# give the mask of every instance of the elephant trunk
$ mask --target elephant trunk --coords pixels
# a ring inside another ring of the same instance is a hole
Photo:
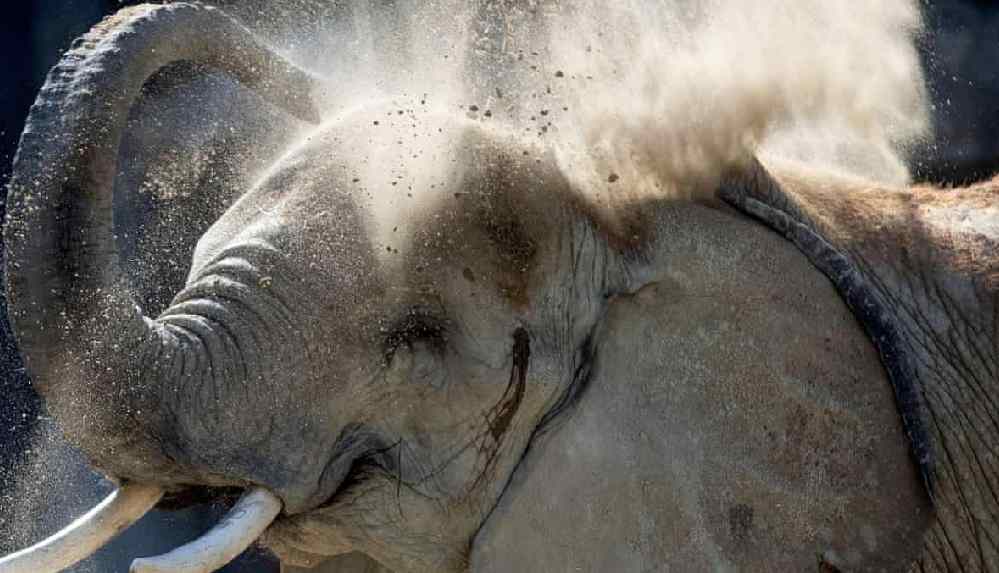
[[[191,483],[165,445],[174,415],[159,398],[166,387],[178,384],[176,368],[164,367],[165,363],[193,364],[202,358],[183,353],[204,352],[204,348],[179,345],[170,329],[142,313],[121,269],[113,224],[113,191],[120,140],[131,109],[146,81],[165,67],[182,62],[228,74],[269,101],[305,122],[319,121],[309,95],[315,84],[311,77],[259,43],[250,32],[217,9],[193,4],[179,3],[160,6],[145,5],[128,8],[102,22],[75,43],[49,75],[29,115],[14,164],[4,236],[9,314],[24,360],[36,386],[70,438],[107,474],[141,483]]]
[[[228,73],[275,104],[308,121],[318,120],[308,96],[312,82],[307,75],[258,43],[245,28],[215,9],[183,3],[164,6],[145,5],[123,10],[78,40],[51,72],[29,115],[15,161],[8,199],[8,213],[5,231],[7,284],[11,318],[24,358],[38,388],[45,394],[57,392],[56,387],[73,382],[99,385],[99,378],[85,381],[57,375],[61,366],[109,347],[122,353],[158,337],[157,329],[141,312],[129,290],[118,260],[112,218],[112,192],[122,131],[132,105],[146,81],[163,67],[182,61]]]
[[[216,9],[180,3],[162,6],[143,5],[124,10],[102,22],[75,43],[50,74],[29,115],[15,161],[9,192],[7,223],[5,229],[7,288],[10,316],[29,374],[57,416],[72,407],[71,415],[59,416],[64,424],[111,413],[107,406],[132,419],[152,416],[149,396],[162,381],[150,379],[147,363],[166,351],[170,338],[162,327],[142,314],[122,272],[116,248],[112,216],[112,197],[120,138],[130,110],[145,82],[162,68],[181,61],[227,73],[268,100],[307,122],[319,120],[309,96],[313,84],[309,76],[257,42],[249,31]],[[72,437],[94,433],[92,422],[85,432],[64,428]],[[96,407],[99,414],[78,411],[85,405]]]

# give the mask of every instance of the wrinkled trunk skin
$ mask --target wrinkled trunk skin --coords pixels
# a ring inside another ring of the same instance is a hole
[[[730,182],[723,194],[737,207],[767,223],[792,240],[829,277],[868,332],[879,351],[891,379],[916,462],[933,502],[936,517],[926,537],[922,554],[914,572],[995,571],[999,568],[999,346],[999,180],[971,188],[944,191],[926,188],[895,190],[865,187],[856,183],[782,170],[773,179],[759,166],[751,173]]]
[[[180,3],[161,7],[143,6],[127,9],[102,22],[73,46],[51,73],[28,119],[16,158],[10,188],[5,239],[10,316],[29,374],[68,435],[109,475],[168,483],[183,480],[185,471],[171,457],[173,412],[160,406],[164,394],[178,389],[165,378],[182,370],[191,376],[186,383],[202,387],[219,383],[209,373],[211,366],[233,358],[211,353],[226,350],[208,339],[146,317],[136,303],[118,262],[112,217],[113,193],[121,135],[131,107],[147,80],[170,63],[185,61],[230,74],[268,100],[307,120],[317,119],[308,100],[310,78],[255,42],[246,30],[216,10]]]
[[[172,69],[159,72],[143,88],[141,97],[132,108],[119,151],[119,168],[114,185],[114,228],[122,264],[139,305],[151,317],[161,312],[184,283],[195,242],[232,199],[250,187],[252,173],[242,167],[258,168],[285,146],[291,134],[306,125],[265,101],[221,70],[203,70],[178,74]],[[7,334],[6,300],[0,300],[3,311],[4,364],[0,393],[6,402],[0,409],[0,515],[0,556],[36,543],[87,511],[109,494],[112,485],[93,471],[84,456],[67,444],[47,411],[42,417],[21,397],[33,393],[23,372],[13,336]],[[203,504],[185,510],[153,511],[91,557],[71,568],[71,572],[126,571],[135,556],[163,554],[209,529],[226,510],[220,504]],[[74,13],[66,13],[61,2],[32,2],[14,11],[35,12],[36,19],[14,37],[12,53],[24,59],[23,43],[48,31],[48,45],[35,45],[35,69],[43,75],[63,54],[59,49],[101,17],[95,2],[78,2]],[[256,550],[232,563],[225,571],[277,572],[276,560]],[[26,80],[20,90],[34,98],[42,83]],[[4,139],[20,135],[24,115]],[[120,2],[105,2],[108,14],[123,7]],[[16,138],[9,147],[11,157],[16,147]],[[17,456],[6,456],[6,452],[22,452]],[[2,194],[6,195],[6,172]]]

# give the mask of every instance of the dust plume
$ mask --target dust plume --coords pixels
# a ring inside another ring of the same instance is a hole
[[[694,194],[707,187],[724,169],[753,155],[793,160],[890,184],[906,183],[905,147],[924,135],[929,125],[927,97],[914,41],[922,31],[920,8],[909,0],[835,0],[759,1],[717,0],[522,1],[424,2],[399,0],[382,4],[348,3],[308,34],[292,33],[284,41],[301,62],[331,78],[326,97],[327,109],[345,109],[378,98],[409,98],[481,121],[499,124],[550,144],[583,187],[606,189],[608,178],[619,182],[613,192]]]
[[[725,167],[743,161],[753,153],[798,161],[896,185],[909,180],[904,161],[904,146],[924,134],[928,124],[927,98],[914,39],[921,29],[920,11],[905,0],[870,2],[843,0],[762,0],[747,2],[714,0],[705,2],[652,3],[635,1],[609,3],[593,2],[579,9],[569,25],[553,30],[553,58],[587,71],[594,85],[578,92],[577,143],[599,162],[612,162],[617,170],[625,170],[644,185],[681,185],[671,191],[683,193],[701,179],[711,182]]]

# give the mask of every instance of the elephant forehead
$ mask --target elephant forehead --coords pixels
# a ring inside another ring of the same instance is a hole
[[[195,258],[195,270],[235,244],[263,236],[279,242],[283,251],[304,259],[303,263],[344,273],[343,263],[352,256],[363,256],[368,264],[352,270],[374,270],[375,266],[395,260],[394,255],[409,249],[412,223],[417,213],[443,194],[457,163],[449,161],[453,127],[415,130],[415,118],[409,117],[408,124],[393,106],[391,117],[383,106],[349,113],[346,117],[336,118],[306,135],[280,159],[263,171],[256,185],[227,210],[199,242]]]
[[[307,139],[308,143],[300,152],[289,154],[287,164],[302,166],[297,172],[300,202],[295,206],[310,205],[302,214],[319,213],[314,208],[346,197],[361,214],[360,223],[382,261],[390,264],[412,249],[417,239],[428,240],[420,225],[427,225],[439,211],[463,192],[467,174],[478,169],[467,153],[469,145],[488,146],[498,151],[502,145],[488,127],[422,106],[414,108],[403,103],[379,105],[352,111],[345,116],[333,120]],[[438,218],[436,224],[446,223]]]
[[[439,280],[427,272],[451,265],[473,282],[481,278],[515,297],[523,298],[524,274],[537,252],[538,230],[555,225],[554,213],[546,213],[548,225],[538,224],[527,207],[528,195],[549,195],[553,201],[566,194],[566,183],[552,160],[534,144],[518,140],[503,130],[449,114],[393,106],[355,112],[320,129],[303,148],[288,155],[268,176],[268,182],[255,192],[253,201],[272,210],[264,215],[257,206],[253,216],[277,220],[309,255],[341,260],[346,252],[345,240],[363,243],[382,276]]]
[[[503,312],[528,309],[541,274],[533,270],[552,263],[552,233],[566,224],[574,214],[573,190],[550,154],[534,142],[524,141],[503,128],[425,109],[383,105],[355,110],[318,128],[262,175],[258,184],[231,207],[200,242],[192,275],[230,248],[262,240],[274,245],[296,272],[303,271],[318,297],[342,303],[351,296],[409,305],[416,302],[453,303],[474,298],[479,306],[487,302]]]

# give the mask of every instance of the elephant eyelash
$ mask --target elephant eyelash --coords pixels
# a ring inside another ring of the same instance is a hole
[[[403,345],[411,346],[414,342],[423,342],[436,351],[442,351],[447,341],[447,330],[445,321],[421,308],[413,308],[393,326],[388,329],[384,344],[386,359],[391,359],[397,349]]]

